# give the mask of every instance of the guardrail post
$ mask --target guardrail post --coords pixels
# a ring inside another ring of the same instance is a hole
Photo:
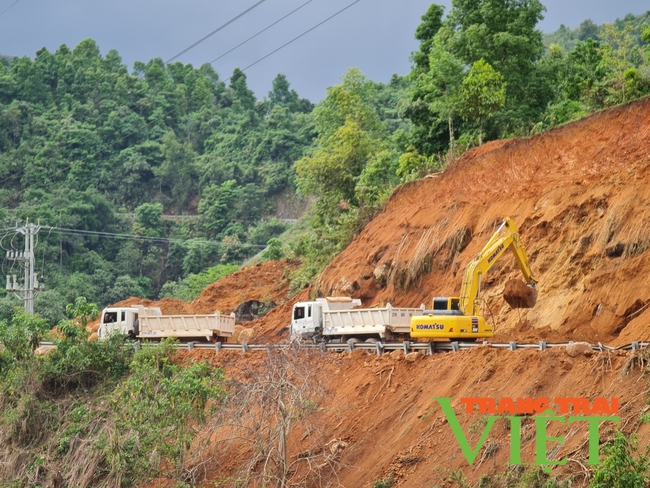
[[[515,351],[517,348],[517,343],[514,341],[510,341],[509,344],[509,348],[511,351]]]
[[[216,342],[215,345],[215,352],[217,355],[220,351],[222,347],[222,342]]]
[[[434,353],[434,342],[429,342],[428,345],[428,349],[429,355],[433,355]]]
[[[631,346],[632,344],[632,350],[635,351],[639,349],[639,342],[637,341],[632,341]]]
[[[347,340],[348,350],[350,353],[354,351],[355,347],[355,341],[353,340]]]
[[[543,341],[543,340],[539,342],[539,349],[543,351],[547,349],[547,345],[546,341]]]
[[[248,352],[249,348],[249,347],[247,343],[243,343],[241,344],[242,346],[242,352],[244,353]]]
[[[604,348],[601,342],[598,342],[598,347],[600,352],[604,352]]]
[[[326,343],[324,342],[320,342],[319,345],[321,353],[326,353],[327,349],[326,347]]]
[[[381,356],[383,351],[384,347],[381,341],[379,341],[375,343],[376,348],[376,352],[377,356]]]
[[[404,341],[403,343],[403,347],[404,353],[405,355],[409,353],[410,347],[410,341]]]
[[[459,342],[457,341],[452,341],[451,344],[453,353],[454,352],[458,352],[459,348]]]
[[[133,343],[133,347],[135,352],[138,352],[140,350],[141,346],[140,342],[137,342],[137,341]]]
[[[188,350],[190,350],[194,349],[194,342],[188,342],[187,345]]]

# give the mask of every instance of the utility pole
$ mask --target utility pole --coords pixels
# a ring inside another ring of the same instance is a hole
[[[25,239],[24,251],[7,251],[6,258],[11,261],[15,261],[22,264],[24,268],[24,279],[22,287],[18,282],[17,274],[7,275],[6,290],[15,294],[15,296],[24,301],[24,306],[25,310],[29,315],[33,315],[34,311],[34,299],[38,291],[44,290],[44,285],[38,281],[35,271],[34,246],[34,237],[40,230],[40,225],[30,224],[27,219],[26,225],[22,227],[17,227],[16,231],[24,235]]]

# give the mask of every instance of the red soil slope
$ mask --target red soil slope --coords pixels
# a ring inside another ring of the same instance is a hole
[[[650,317],[646,304],[650,302],[650,262],[646,251],[650,242],[650,103],[647,99],[595,115],[575,123],[530,138],[493,142],[465,154],[442,174],[405,185],[397,190],[385,209],[323,273],[318,290],[324,295],[338,294],[351,284],[367,304],[388,302],[400,306],[416,306],[423,302],[429,304],[433,296],[453,296],[459,293],[463,268],[481,248],[505,217],[511,216],[518,226],[539,282],[539,298],[534,310],[511,310],[499,297],[507,280],[519,274],[513,259],[506,256],[487,274],[483,290],[500,338],[509,340],[550,339],[599,341],[612,344],[650,338],[650,333],[644,325]],[[384,264],[388,283],[380,284],[372,273]]]
[[[384,210],[323,273],[313,289],[294,297],[254,324],[260,339],[279,340],[275,333],[289,323],[291,302],[311,295],[339,295],[350,289],[368,305],[390,302],[396,306],[414,306],[430,302],[433,296],[459,294],[462,270],[507,215],[514,219],[529,253],[532,268],[540,283],[537,305],[531,310],[511,310],[500,297],[507,279],[519,276],[513,260],[506,256],[485,276],[483,292],[489,308],[488,320],[497,325],[497,341],[599,341],[612,345],[650,339],[650,286],[650,102],[647,98],[529,138],[488,143],[463,155],[441,174],[405,185],[397,190]],[[648,382],[639,367],[629,374],[630,353],[600,353],[589,356],[570,357],[562,350],[516,352],[479,348],[459,353],[444,353],[410,362],[384,355],[381,359],[361,352],[321,357],[331,395],[323,427],[332,438],[347,441],[337,481],[332,479],[332,487],[364,488],[394,472],[398,487],[451,486],[446,480],[451,472],[460,468],[473,483],[485,474],[507,470],[510,433],[505,423],[498,423],[488,438],[495,450],[494,456],[479,454],[480,465],[468,466],[434,397],[451,397],[471,445],[475,446],[481,431],[471,427],[480,422],[470,414],[460,414],[460,397],[619,397],[621,426],[625,432],[638,431],[643,445],[648,444],[650,430],[638,420],[646,409]],[[557,426],[549,429],[548,436],[565,435],[566,440],[553,459],[569,458],[566,465],[552,472],[573,475],[577,485],[585,484],[587,445],[586,429]],[[207,359],[233,372],[241,361],[260,361],[251,353],[192,351],[184,354],[187,360]],[[209,470],[211,482],[227,478],[233,463],[216,460]],[[527,425],[523,437],[524,460],[530,460],[535,442]],[[252,298],[246,289],[235,289],[236,301]],[[251,286],[258,284],[254,273],[240,276]],[[301,438],[292,442],[292,456],[301,452]],[[612,423],[602,427],[602,440],[611,435]]]
[[[328,395],[318,425],[324,439],[345,441],[346,446],[338,460],[340,467],[338,478],[307,486],[340,486],[350,488],[371,488],[376,481],[394,476],[397,487],[418,488],[434,486],[459,486],[448,482],[450,473],[461,470],[474,487],[482,476],[506,472],[510,454],[510,426],[504,419],[496,423],[473,465],[469,466],[435,398],[451,398],[457,416],[472,448],[476,446],[485,426],[482,415],[465,413],[459,398],[486,397],[497,399],[526,397],[555,399],[561,397],[618,398],[620,425],[626,432],[637,431],[643,446],[650,439],[650,427],[640,422],[640,415],[648,410],[646,372],[635,365],[630,353],[600,353],[589,356],[569,357],[563,349],[510,351],[481,347],[473,350],[427,356],[410,363],[400,354],[384,354],[381,358],[358,350],[353,353],[327,354],[316,359],[325,373]],[[575,486],[586,486],[588,451],[588,429],[585,421],[566,426],[556,421],[548,424],[547,437],[564,437],[564,444],[548,458],[554,460],[568,459],[567,465],[553,468],[552,476],[573,477]],[[245,459],[246,453],[239,450],[215,452],[203,448],[201,460],[210,459],[207,468],[209,481],[199,485],[206,488],[220,482],[219,486],[233,488],[238,460]],[[257,351],[244,354],[232,351],[218,353],[196,350],[182,355],[187,361],[207,361],[237,376],[244,363],[263,363],[265,352]],[[521,461],[530,463],[535,460],[535,423],[531,417],[522,422]],[[309,448],[310,436],[298,430],[290,439],[292,459]],[[616,426],[610,421],[600,424],[599,439],[610,439]],[[204,439],[211,434],[215,426],[210,424],[204,431]],[[489,444],[495,451],[493,455],[485,454]],[[558,444],[549,442],[548,452]]]

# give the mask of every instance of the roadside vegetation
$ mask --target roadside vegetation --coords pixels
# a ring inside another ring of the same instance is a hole
[[[32,353],[39,339],[50,335],[47,322],[37,317],[18,313],[9,321],[0,322],[0,341],[3,347],[0,357],[0,431],[3,463],[0,473],[0,487],[54,486],[99,487],[135,486],[157,475],[192,484],[202,472],[187,467],[186,454],[197,431],[225,397],[226,387],[222,372],[203,363],[181,366],[174,362],[175,349],[170,341],[137,350],[120,335],[105,341],[87,341],[83,314],[97,309],[95,305],[79,300],[68,309],[76,314],[61,323],[50,336],[57,348],[43,357]]]

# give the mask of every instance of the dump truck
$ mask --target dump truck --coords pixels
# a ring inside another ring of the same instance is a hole
[[[361,306],[361,300],[347,297],[329,297],[307,302],[299,302],[293,305],[292,320],[290,327],[292,338],[309,338],[315,341],[334,342],[361,341],[370,342],[383,341],[387,342],[409,340],[409,335],[411,317],[418,315],[422,315],[425,308],[423,304],[418,308],[396,308],[388,304],[384,307],[378,308],[353,308]]]
[[[107,338],[110,334],[119,333],[124,334],[133,339],[142,339],[159,340],[169,337],[173,337],[182,341],[191,341],[225,342],[233,335],[235,328],[235,313],[227,315],[218,312],[202,315],[163,315],[159,307],[145,307],[141,305],[135,305],[130,307],[110,307],[103,310],[98,335],[100,340]]]
[[[472,340],[493,337],[493,327],[485,322],[482,311],[484,307],[483,300],[480,295],[482,278],[487,272],[507,251],[511,251],[524,278],[524,282],[515,278],[506,283],[503,296],[512,308],[531,308],[535,305],[537,297],[536,280],[530,268],[528,257],[517,228],[511,218],[506,218],[484,247],[466,267],[463,277],[460,297],[435,297],[433,301],[433,310],[428,310],[422,315],[414,316],[411,320],[410,334],[414,338],[442,338]]]

